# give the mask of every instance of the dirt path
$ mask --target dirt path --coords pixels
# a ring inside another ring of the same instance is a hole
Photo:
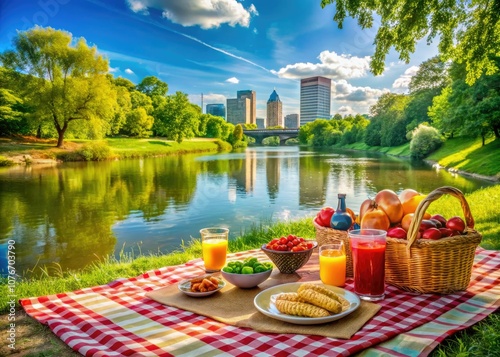
[[[75,352],[50,331],[48,327],[41,324],[27,315],[23,310],[17,310],[15,314],[15,320],[9,321],[9,315],[5,314],[1,315],[0,322],[0,356],[29,356],[33,357],[37,356],[50,357],[48,356],[59,357],[72,357],[83,356]],[[10,326],[14,323],[14,327]]]

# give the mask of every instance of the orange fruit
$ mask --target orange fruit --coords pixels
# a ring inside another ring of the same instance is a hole
[[[415,213],[416,209],[420,203],[426,196],[427,195],[420,195],[420,194],[412,197],[406,201],[402,202],[403,210],[403,214],[406,215],[410,213]]]
[[[421,194],[417,191],[413,189],[405,189],[399,193],[398,197],[402,204],[403,203],[407,201],[412,197],[420,195]]]
[[[408,232],[411,222],[414,217],[414,213],[408,213],[403,217],[401,222],[401,226],[404,230]]]

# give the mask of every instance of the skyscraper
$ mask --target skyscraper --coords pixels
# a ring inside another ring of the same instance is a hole
[[[300,96],[300,126],[319,118],[330,119],[331,91],[331,79],[317,76],[319,77],[313,77],[301,79]]]
[[[298,128],[299,126],[299,115],[297,114],[289,114],[285,116],[284,120],[285,128]]]
[[[250,115],[248,123],[252,124],[256,124],[256,92],[252,90],[239,90],[241,91],[237,91],[237,97],[238,99],[242,99],[246,98],[250,99]]]
[[[283,126],[282,103],[275,89],[273,91],[269,98],[267,102],[267,127]]]
[[[207,114],[211,114],[215,116],[219,116],[224,118],[225,120],[226,114],[226,109],[224,104],[207,104],[206,107],[206,112]]]
[[[251,90],[244,90],[242,91],[237,91],[237,98],[227,99],[227,122],[235,124],[256,124],[256,92]]]

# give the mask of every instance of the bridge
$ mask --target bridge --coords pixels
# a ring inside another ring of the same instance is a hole
[[[269,137],[278,136],[280,141],[280,145],[284,145],[285,141],[291,138],[298,138],[299,129],[255,129],[253,130],[243,130],[244,135],[254,138],[258,144],[261,144],[263,139]]]

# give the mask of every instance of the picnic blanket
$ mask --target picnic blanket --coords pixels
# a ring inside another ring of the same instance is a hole
[[[447,295],[431,294],[415,294],[402,291],[392,286],[387,286],[385,300],[377,302],[381,307],[380,311],[348,340],[315,335],[299,334],[277,334],[258,332],[251,329],[229,325],[195,313],[164,305],[146,297],[147,293],[197,275],[202,271],[203,263],[200,258],[181,265],[161,268],[133,278],[116,280],[108,284],[61,294],[24,299],[20,301],[27,314],[48,326],[63,341],[84,356],[303,356],[307,355],[326,356],[348,356],[359,352],[363,356],[425,356],[444,338],[481,320],[500,306],[500,252],[477,248],[471,283],[466,291]],[[297,272],[305,277],[316,276],[318,267],[310,264]],[[229,255],[231,259],[252,256],[263,257],[259,249]],[[353,281],[348,279],[345,289],[353,291]]]

